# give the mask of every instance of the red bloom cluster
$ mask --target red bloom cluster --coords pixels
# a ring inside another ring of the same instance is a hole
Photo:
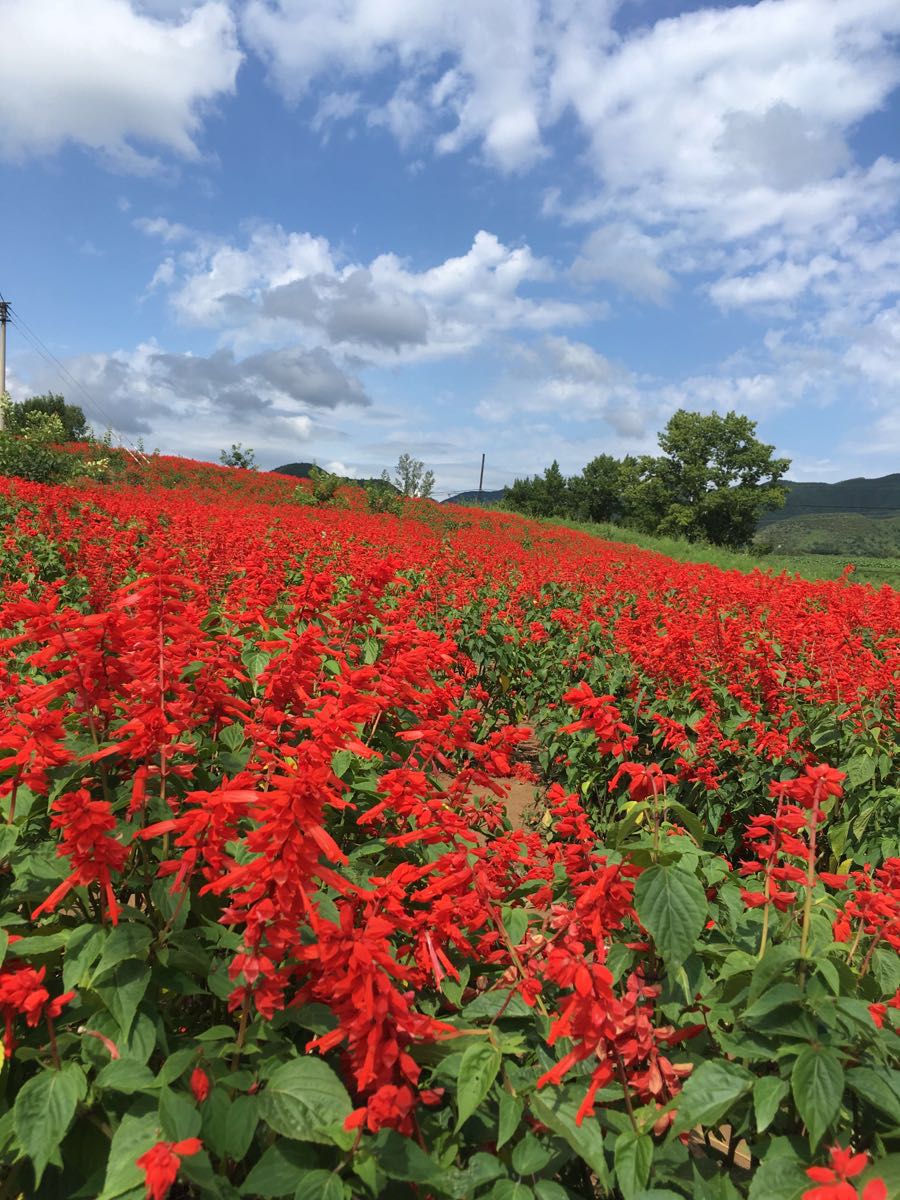
[[[165,1200],[179,1173],[182,1158],[192,1156],[200,1152],[202,1144],[198,1138],[192,1137],[174,1143],[163,1141],[157,1143],[136,1160],[136,1165],[144,1172],[147,1200]]]
[[[830,1167],[809,1167],[805,1174],[819,1186],[803,1191],[802,1200],[888,1200],[887,1188],[882,1179],[874,1179],[867,1183],[861,1192],[849,1181],[863,1173],[870,1159],[867,1153],[854,1153],[851,1149],[835,1146],[830,1149]]]
[[[52,1020],[59,1017],[64,1007],[75,995],[74,991],[69,991],[52,1000],[44,984],[46,970],[43,966],[39,970],[25,964],[0,971],[0,1015],[4,1022],[4,1053],[9,1058],[15,1050],[14,1024],[17,1017],[24,1017],[26,1025],[35,1028],[43,1017]]]
[[[67,877],[34,911],[33,918],[46,911],[53,911],[75,886],[87,887],[94,883],[100,883],[111,922],[115,925],[118,920],[118,907],[112,884],[112,874],[122,872],[130,850],[110,834],[117,826],[109,801],[91,799],[88,789],[80,788],[73,792],[61,794],[51,805],[51,827],[63,830],[57,850],[57,855],[69,858],[73,869]]]

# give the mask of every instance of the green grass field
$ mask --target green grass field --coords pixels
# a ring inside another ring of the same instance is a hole
[[[710,563],[724,569],[734,569],[747,573],[757,569],[776,573],[788,572],[810,580],[838,578],[849,563],[855,567],[852,577],[854,581],[868,583],[876,587],[887,585],[900,589],[900,557],[865,557],[811,553],[798,555],[773,553],[735,552],[704,544],[646,535],[617,526],[554,519],[541,522],[579,530],[610,541],[637,545],[680,561]]]

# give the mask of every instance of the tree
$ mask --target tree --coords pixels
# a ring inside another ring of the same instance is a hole
[[[220,462],[225,466],[255,471],[257,467],[254,450],[250,448],[244,449],[241,443],[232,444],[230,451],[222,450],[220,454]]]
[[[433,491],[435,480],[433,472],[425,469],[425,465],[422,461],[415,459],[408,453],[403,453],[399,457],[393,480],[386,470],[382,473],[382,481],[395,485],[403,496],[417,498],[429,498]]]
[[[572,512],[578,519],[596,522],[609,522],[622,512],[621,489],[622,464],[610,455],[601,454],[586,464],[581,475],[570,478],[568,484]]]
[[[80,406],[66,403],[62,394],[49,393],[30,397],[23,401],[13,405],[9,411],[8,429],[15,434],[23,434],[28,426],[30,415],[35,413],[58,417],[62,433],[61,441],[87,441],[91,434],[83,411]]]
[[[639,528],[653,533],[676,536],[737,549],[750,543],[762,512],[784,506],[786,493],[780,482],[791,464],[789,459],[773,457],[775,447],[760,442],[755,436],[756,422],[734,412],[707,415],[680,410],[672,416],[659,439],[662,457],[635,459],[626,490],[626,517]]]

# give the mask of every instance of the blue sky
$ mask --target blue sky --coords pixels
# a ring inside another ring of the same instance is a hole
[[[233,441],[253,446],[262,466],[307,459],[356,475],[377,473],[408,449],[435,469],[439,494],[475,485],[482,451],[489,488],[558,460],[571,473],[596,453],[646,453],[674,410],[742,411],[758,422],[760,435],[793,460],[792,478],[833,480],[900,470],[900,11],[897,0],[766,0],[750,5],[642,0],[137,0],[2,0],[0,55],[0,292],[86,391],[64,382],[15,325],[9,329],[9,386],[14,398],[55,389],[82,404],[98,431],[109,423],[127,441],[212,460]]]

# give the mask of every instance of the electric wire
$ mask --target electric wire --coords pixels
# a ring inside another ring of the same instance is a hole
[[[116,429],[113,421],[103,407],[87,389],[42,341],[25,321],[18,309],[9,305],[9,321],[29,343],[38,355],[53,368],[65,382],[71,383],[85,400],[89,408],[101,418],[125,452],[136,461],[146,462],[146,456]]]

